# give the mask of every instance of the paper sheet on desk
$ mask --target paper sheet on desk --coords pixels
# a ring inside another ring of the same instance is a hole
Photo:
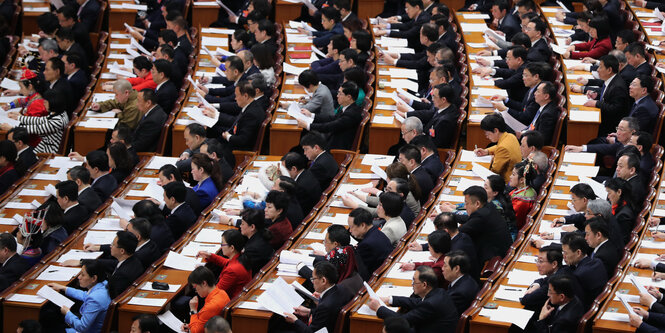
[[[314,121],[314,114],[310,117],[307,116],[302,113],[298,103],[296,102],[291,102],[287,110],[287,114],[297,120],[300,120],[304,122],[309,125],[310,124]]]
[[[182,330],[183,322],[182,322],[169,310],[164,313],[157,316],[158,318],[161,322],[172,330],[178,333],[186,333],[187,331]]]
[[[286,313],[293,313],[293,308],[301,305],[304,300],[301,296],[280,277],[278,277],[262,294],[257,297],[257,302],[270,311],[282,316]]]
[[[399,260],[400,263],[413,262],[431,262],[435,261],[433,260],[429,251],[414,251],[410,250],[404,253],[404,254]]]
[[[508,307],[503,306],[499,306],[492,314],[490,317],[491,321],[506,322],[511,323],[523,329],[524,329],[534,313],[534,311],[524,309]]]
[[[148,169],[159,169],[163,166],[169,164],[176,165],[174,164],[178,161],[178,157],[153,156],[150,162],[145,168]]]
[[[35,280],[60,281],[69,281],[80,272],[81,268],[73,267],[63,267],[59,266],[49,265]]]
[[[593,111],[577,110],[569,110],[569,118],[571,121],[590,122],[599,122],[600,120],[600,113],[598,112]]]
[[[386,305],[367,282],[363,282],[363,284],[368,294],[368,297],[371,299],[377,300],[379,302],[380,306],[386,306]]]
[[[50,301],[59,307],[64,306],[70,308],[74,305],[74,301],[71,300],[48,286],[43,286],[37,293],[37,295],[46,299]]]
[[[50,194],[45,190],[24,189],[23,189],[17,194],[20,196],[49,196]]]
[[[82,165],[84,161],[79,161],[70,159],[69,157],[63,156],[57,156],[47,161],[47,164],[54,168],[60,168],[60,169],[64,168],[68,169],[73,167]]]
[[[494,299],[506,300],[516,302],[520,302],[520,298],[524,296],[527,288],[523,288],[510,286],[500,285],[496,291],[494,295]]]
[[[182,255],[176,252],[170,251],[164,263],[164,266],[179,270],[189,271],[193,271],[198,266],[202,265],[201,259],[196,259]]]
[[[629,322],[629,316],[627,313],[623,313],[611,312],[606,311],[601,317],[601,319],[613,321],[625,322]]]
[[[389,37],[385,36],[381,36],[381,37],[376,43],[381,45],[385,47],[395,46],[396,47],[407,47],[408,45],[408,40],[406,39]]]
[[[507,274],[509,279],[508,284],[513,285],[524,286],[528,286],[532,284],[535,280],[543,277],[536,271],[530,271],[514,269]]]
[[[101,256],[103,252],[99,251],[95,252],[89,252],[81,250],[80,250],[73,249],[60,256],[57,261],[59,263],[63,263],[67,260],[71,260],[92,259],[96,259],[100,256]]]
[[[217,122],[219,118],[219,112],[215,112],[215,117],[209,117],[203,114],[201,109],[197,107],[193,107],[189,109],[188,108],[187,114],[198,123],[207,127],[213,127]]]
[[[97,245],[111,244],[116,236],[117,231],[101,231],[91,230],[86,233],[84,240],[84,244],[88,243],[92,244]]]
[[[392,79],[392,80],[385,82],[386,86],[392,87],[393,88],[397,88],[408,89],[412,91],[417,91],[418,89],[418,83],[407,79]]]
[[[573,94],[569,95],[569,100],[572,105],[584,105],[589,99],[586,95],[580,94]]]
[[[394,161],[395,157],[393,156],[387,155],[369,154],[365,154],[362,159],[361,164],[366,165],[371,165],[369,166],[377,165],[383,167],[385,167],[389,165]]]
[[[128,302],[127,304],[136,305],[159,307],[163,306],[166,303],[167,299],[165,298],[152,298],[136,297],[132,297]]]
[[[282,250],[279,255],[280,263],[285,264],[297,265],[299,263],[303,263],[309,266],[313,266],[314,261],[315,257],[286,250]]]
[[[224,231],[222,230],[203,228],[198,233],[195,239],[196,242],[207,243],[221,243],[222,235]]]
[[[204,251],[214,253],[218,251],[221,246],[218,244],[201,243],[194,241],[190,241],[181,251],[182,256],[195,257],[200,251]]]
[[[599,166],[594,166],[578,165],[571,164],[567,165],[561,166],[560,171],[563,171],[566,175],[577,176],[593,177],[597,176],[599,170]]]
[[[35,206],[30,202],[19,202],[11,201],[6,204],[5,204],[4,208],[17,209],[28,209],[30,210],[38,207],[39,206]]]
[[[477,156],[473,151],[467,150],[462,150],[460,160],[466,162],[488,163],[492,163],[492,157],[491,155],[483,156]]]
[[[118,118],[88,118],[87,120],[81,121],[78,125],[82,127],[90,128],[111,129],[115,128],[119,120]]]
[[[390,271],[386,274],[386,277],[391,278],[406,280],[408,280],[412,279],[415,272],[416,271],[402,271],[399,267],[399,265],[393,265],[393,266]]]
[[[116,218],[103,218],[98,220],[96,224],[90,229],[93,230],[108,230],[119,231],[126,230],[120,226],[120,220]]]
[[[484,32],[488,30],[488,26],[484,23],[465,23],[463,22],[459,24],[461,28],[464,33],[469,32]]]
[[[564,152],[563,161],[563,162],[570,163],[571,163],[594,164],[596,156],[596,154],[595,153],[583,152],[577,152],[579,153],[571,152]]]
[[[17,294],[12,294],[11,296],[6,299],[6,301],[18,302],[25,303],[30,303],[37,304],[42,303],[45,299],[37,295]]]
[[[19,87],[18,81],[12,80],[8,78],[4,78],[0,83],[0,88],[8,89],[9,90],[13,90],[17,91],[20,90],[20,85]]]
[[[103,102],[109,100],[111,100],[115,98],[115,95],[112,93],[95,93],[93,96],[93,102],[98,103]]]

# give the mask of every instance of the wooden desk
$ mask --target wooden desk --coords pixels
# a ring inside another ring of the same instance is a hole
[[[108,11],[109,15],[108,22],[108,29],[111,31],[119,30],[123,31],[125,30],[124,23],[126,23],[133,27],[137,14],[138,10],[134,9],[114,8],[114,7],[123,5],[122,3],[134,4],[133,1],[118,0],[113,2],[110,6]]]
[[[293,20],[300,16],[301,10],[305,5],[301,3],[294,3],[282,0],[277,0],[275,6],[275,23],[279,23],[281,24],[288,23],[289,20]]]
[[[37,34],[40,30],[37,24],[37,18],[42,14],[46,12],[50,12],[50,5],[48,1],[32,3],[21,3],[22,7],[22,33],[27,36],[33,34]],[[7,22],[8,24],[11,22]]]
[[[192,4],[192,26],[201,28],[202,27],[208,27],[217,20],[218,15],[221,8],[218,4],[214,2],[202,1],[194,1]]]

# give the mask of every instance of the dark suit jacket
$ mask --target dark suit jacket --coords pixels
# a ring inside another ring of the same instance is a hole
[[[65,76],[63,76],[54,83],[52,88],[49,88],[49,83],[47,82],[45,83],[46,89],[45,93],[49,91],[52,91],[61,96],[65,96],[65,103],[66,109],[69,115],[74,111],[74,105],[73,94],[71,94],[72,90],[71,86]]]
[[[71,78],[68,78],[68,81],[71,87],[74,101],[79,101],[84,94],[89,81],[88,77],[83,69],[79,69]]]
[[[419,41],[419,35],[421,26],[426,23],[429,23],[430,19],[430,15],[426,12],[422,12],[414,19],[410,20],[403,23],[391,24],[390,30],[388,34],[389,37],[404,38],[408,40],[408,47],[415,49],[417,51],[424,49],[423,45]],[[394,29],[399,31],[391,31]]]
[[[558,107],[555,102],[551,102],[546,105],[540,113],[534,125],[536,131],[540,132],[542,134],[545,144],[548,145],[550,144],[554,136],[554,132],[559,116],[560,111]]]
[[[81,204],[77,204],[69,209],[64,215],[63,225],[69,234],[70,234],[74,231],[90,217],[90,213],[86,207]]]
[[[225,129],[219,132],[220,137],[222,132],[227,130],[231,135],[228,142],[222,139],[221,141],[225,150],[224,156],[228,163],[233,166],[235,165],[235,158],[233,157],[232,150],[252,150],[256,142],[262,123],[266,116],[265,110],[261,106],[258,101],[252,101],[243,112],[236,117],[234,122],[225,126],[218,127]]]
[[[500,24],[497,29],[505,33],[505,36],[507,41],[511,40],[516,33],[521,31],[520,23],[514,16],[507,13]]]
[[[94,181],[91,187],[102,201],[106,201],[109,197],[116,189],[119,186],[116,180],[111,174],[107,174],[98,178],[98,180]]]
[[[0,266],[0,291],[3,291],[11,285],[17,280],[30,268],[27,261],[24,258],[17,254],[15,254],[7,260],[4,265]]]
[[[478,278],[480,275],[480,266],[476,249],[473,240],[466,234],[462,232],[458,232],[451,240],[451,251],[455,251],[459,250],[462,251],[468,255],[471,263],[470,269],[470,273],[474,278]],[[423,246],[423,250],[426,250]]]
[[[157,243],[149,239],[142,247],[135,252],[134,256],[138,258],[145,269],[151,266],[153,262],[160,258],[163,252],[159,247]]]
[[[190,206],[186,202],[179,206],[176,210],[166,217],[165,223],[169,226],[173,236],[175,239],[179,239],[186,230],[190,227],[196,222],[197,218]]]
[[[508,113],[523,124],[526,125],[530,124],[538,110],[539,106],[535,101],[534,94],[535,88],[533,89],[529,89],[522,100],[522,102],[513,99],[509,99],[505,104],[508,108]]]
[[[361,121],[363,117],[361,108],[352,102],[344,111],[340,111],[333,116],[320,114],[316,114],[313,122],[310,126],[310,131],[316,131],[328,134],[328,147],[325,149],[350,149]]]
[[[127,289],[137,278],[143,274],[145,270],[140,260],[135,256],[129,256],[117,269],[113,266],[112,274],[108,281],[108,287],[111,298],[115,298]]]
[[[646,198],[647,193],[646,192],[646,188],[644,180],[638,171],[636,175],[629,179],[628,182],[631,186],[633,200],[636,205],[638,209],[641,209],[644,202]]]
[[[569,267],[567,269],[572,269],[572,273],[576,278],[584,293],[583,297],[581,299],[585,309],[589,308],[593,301],[600,293],[605,286],[608,279],[606,275],[604,274],[605,270],[603,263],[598,259],[593,259],[587,256],[580,261],[575,268]],[[582,314],[584,311],[580,311]]]
[[[637,332],[642,333],[658,333],[662,332],[663,327],[665,327],[665,314],[659,312],[653,311],[649,311],[648,318],[644,319],[642,324],[638,327]],[[659,304],[658,302],[654,304]]]
[[[258,273],[263,266],[270,260],[274,252],[272,247],[267,240],[266,240],[258,233],[249,238],[243,249],[242,255],[248,260],[251,270],[252,274]]]
[[[405,68],[414,69],[417,71],[419,88],[417,89],[420,91],[426,90],[429,86],[429,72],[431,71],[432,67],[427,60],[427,55],[425,50],[414,54],[402,53],[397,61],[396,66]]]
[[[342,34],[344,33],[343,27],[340,21],[334,24],[333,28],[330,30],[324,30],[313,32],[313,36],[315,37],[312,42],[318,48],[326,48],[329,43],[332,36]]]
[[[432,183],[435,184],[438,180],[439,177],[443,171],[444,166],[439,157],[438,152],[434,152],[434,153],[421,161],[421,168],[425,169],[430,175],[432,179]]]
[[[356,249],[357,253],[367,268],[367,273],[370,275],[378,268],[392,251],[393,249],[391,242],[385,234],[379,230],[378,226],[374,226],[366,233],[363,239],[358,242]],[[368,280],[368,277],[363,276],[363,280]]]
[[[600,155],[605,155],[616,156],[619,151],[625,147],[622,143],[616,142],[611,144],[610,143],[592,144],[587,145],[587,151],[589,152],[596,153]]]
[[[152,223],[150,238],[152,243],[156,243],[158,250],[162,253],[166,251],[175,241],[170,229],[167,224],[163,221],[159,221],[153,224]]]
[[[429,122],[426,123],[423,128],[424,132],[431,137],[437,148],[453,148],[451,146],[453,142],[457,127],[457,119],[459,116],[459,108],[455,105],[451,105],[440,112],[435,112]]]
[[[549,316],[542,320],[536,321],[536,331],[539,333],[560,333],[573,332],[575,331],[582,316],[586,311],[579,299],[575,297],[565,305],[563,309],[558,310],[558,306]]]
[[[633,229],[635,224],[636,214],[633,209],[626,205],[624,205],[616,211],[615,215],[618,225],[619,225],[624,243],[627,243],[630,238],[630,235]]]
[[[631,108],[628,116],[637,118],[639,125],[640,130],[650,133],[653,133],[654,127],[660,110],[654,101],[649,95],[648,95],[640,100],[635,102]]]
[[[422,299],[416,296],[410,297],[393,296],[391,305],[401,307],[407,313],[399,314],[385,307],[380,307],[377,311],[377,316],[382,319],[393,317],[401,316],[406,319],[414,330],[419,333],[451,333],[455,332],[458,319],[457,311],[454,303],[450,296],[441,288],[435,288]]]
[[[295,231],[304,218],[303,210],[300,205],[297,199],[295,200],[290,200],[286,215],[292,225],[293,229]]]
[[[296,198],[300,205],[303,211],[303,215],[306,216],[318,202],[321,198],[322,190],[316,178],[310,170],[304,169],[297,178],[296,183]]]
[[[479,258],[480,265],[495,256],[504,257],[512,242],[507,226],[506,222],[493,204],[489,203],[468,216],[468,220],[460,226],[459,231],[466,234],[471,237],[475,245]]]
[[[548,62],[551,56],[552,51],[545,38],[543,37],[530,47],[528,51],[527,58],[527,62]]]
[[[102,201],[99,196],[96,192],[92,187],[88,187],[81,192],[78,197],[79,203],[88,209],[89,213],[93,213],[102,203]]]
[[[616,75],[610,82],[600,99],[596,103],[596,107],[601,109],[601,117],[602,121],[599,128],[598,136],[603,137],[610,133],[614,132],[616,127],[622,118],[628,115],[628,112],[633,101],[628,92],[628,87],[626,83],[620,75]]]
[[[31,167],[39,161],[32,147],[28,147],[27,149],[20,153],[17,157],[17,162],[20,162],[20,170],[16,170],[22,175]],[[15,164],[15,169],[17,166]]]
[[[594,252],[592,252],[591,257],[600,260],[603,264],[607,272],[607,276],[611,276],[613,275],[618,263],[620,260],[621,252],[619,248],[613,243],[609,240],[603,244]]]
[[[539,312],[544,304],[548,299],[549,279],[553,276],[561,274],[565,274],[570,273],[566,270],[562,269],[558,269],[557,271],[550,275],[535,280],[532,284],[538,284],[539,288],[532,292],[523,296],[520,300],[520,302],[526,309],[534,311]]]
[[[101,7],[99,2],[96,0],[89,0],[83,7],[79,9],[79,13],[78,17],[80,22],[85,28],[89,32],[93,32],[96,25]]]
[[[133,134],[132,146],[136,152],[155,152],[161,134],[162,128],[167,119],[167,114],[165,113],[160,105],[155,105],[153,109],[148,112],[147,116],[143,116],[139,122]]]
[[[161,87],[155,91],[157,98],[157,104],[162,107],[162,111],[168,114],[172,111],[176,100],[178,96],[178,91],[175,84],[170,80],[163,83]]]
[[[448,293],[452,299],[455,305],[458,314],[463,313],[471,304],[475,298],[479,290],[478,283],[471,276],[467,275],[463,275],[455,284],[448,289]]]
[[[311,310],[309,325],[301,320],[297,320],[295,323],[296,332],[316,332],[324,327],[330,332],[334,332],[338,315],[344,305],[350,300],[352,295],[335,285],[322,296],[317,306]]]
[[[445,46],[449,48],[455,52],[458,48],[458,43],[456,40],[457,37],[457,33],[451,28],[450,28],[446,30],[446,31],[437,41],[440,45]]]
[[[334,158],[328,151],[325,151],[313,161],[311,163],[309,170],[312,174],[318,181],[322,190],[327,188],[332,180],[337,174],[339,170],[339,166]]]
[[[85,50],[79,43],[75,42],[74,42],[66,52],[61,52],[61,54],[70,53],[78,54],[78,55],[82,57],[83,61],[81,65],[81,69],[85,72],[89,72],[89,63],[87,58],[87,54]],[[74,99],[75,103],[78,100]]]
[[[416,180],[420,188],[421,192],[421,196],[420,201],[421,205],[427,202],[431,193],[432,189],[434,188],[434,184],[430,175],[427,170],[421,166],[412,171],[412,174]]]
[[[501,77],[501,79],[495,80],[495,86],[499,88],[507,90],[508,96],[511,99],[522,100],[529,89],[524,86],[524,83],[522,77],[522,73],[526,65],[523,65],[516,70],[497,68],[495,77]]]

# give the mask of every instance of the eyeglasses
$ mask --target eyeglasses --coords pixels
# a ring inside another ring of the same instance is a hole
[[[423,282],[417,282],[414,280],[412,280],[412,286],[419,284],[423,284]]]
[[[321,279],[320,277],[316,277],[312,276],[311,278],[310,276],[310,281],[314,282],[312,281],[316,280]]]
[[[630,130],[628,129],[617,126],[616,129],[616,131],[619,131],[626,132]]]
[[[221,243],[220,246],[224,247],[222,246],[227,246],[230,244],[224,243]]]

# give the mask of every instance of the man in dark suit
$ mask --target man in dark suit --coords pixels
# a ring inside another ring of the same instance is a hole
[[[284,313],[286,322],[294,324],[295,332],[316,332],[324,328],[329,332],[334,332],[335,330],[338,315],[344,305],[354,296],[336,285],[339,275],[335,266],[329,262],[324,260],[315,265],[311,280],[315,291],[321,294],[319,301],[315,308],[310,309],[303,306],[296,307],[294,313]],[[304,319],[305,320],[298,319],[297,315]]]
[[[139,92],[137,98],[137,106],[142,115],[140,120],[134,132],[131,144],[132,148],[137,152],[154,152],[157,148],[163,127],[167,119],[167,115],[158,103],[157,94],[151,89],[146,88]]]
[[[15,167],[21,176],[29,169],[38,162],[38,158],[34,152],[33,148],[28,145],[29,139],[29,135],[26,128],[22,127],[13,127],[7,134],[7,139],[13,142],[17,149],[17,162],[15,165]]]
[[[510,46],[506,55],[506,61],[508,68],[500,68],[480,67],[473,70],[473,72],[481,75],[482,76],[492,76],[499,79],[494,80],[494,83],[496,87],[507,90],[508,94],[508,98],[515,100],[522,100],[528,91],[524,84],[522,72],[523,73],[528,54],[526,50],[523,46]]]
[[[579,321],[586,310],[575,291],[574,286],[574,280],[571,276],[558,275],[552,277],[548,282],[548,301],[543,305],[535,325],[537,333],[562,332],[573,332],[578,326]]]
[[[607,136],[612,140],[610,141],[605,138],[599,138],[593,141],[601,142],[579,146],[567,145],[564,151],[579,152],[591,152],[601,155],[607,155],[617,157],[620,151],[630,143],[631,136],[639,130],[639,125],[637,119],[632,117],[625,117],[620,120],[617,127],[613,128],[617,131]]]
[[[467,234],[460,232],[458,223],[452,213],[445,212],[438,215],[435,219],[434,223],[436,228],[441,228],[449,234],[451,238],[451,251],[460,251],[465,253],[469,260],[469,265],[468,272],[476,279],[478,279],[480,275],[480,266],[476,249],[473,241]],[[422,250],[427,251],[429,247],[427,243],[422,245]]]
[[[276,42],[275,34],[276,34],[275,24],[269,20],[263,19],[258,21],[258,25],[256,29],[255,35],[256,42],[265,45],[269,54],[275,55],[278,50],[278,46]]]
[[[173,165],[168,164],[161,167],[158,174],[162,187],[172,182],[183,182],[180,171]],[[186,197],[184,202],[187,203],[197,216],[201,214],[200,200],[198,196],[194,190],[190,187],[186,187]],[[171,213],[171,211],[164,203],[164,206],[160,206],[164,215],[167,215]]]
[[[641,43],[633,42],[627,46],[624,50],[627,62],[630,65],[635,69],[636,76],[644,75],[650,77],[652,76],[653,69],[651,65],[646,61],[646,55],[644,47]]]
[[[495,208],[493,204],[487,202],[487,194],[483,187],[477,186],[471,186],[464,191],[465,205],[468,215],[468,220],[462,221],[459,231],[468,235],[473,239],[479,258],[480,267],[488,260],[496,256],[501,257],[505,255],[511,244],[512,240],[508,231],[506,222],[500,214]],[[464,220],[461,216],[456,214],[455,217],[458,220]]]
[[[166,24],[168,29],[173,30],[177,37],[177,42],[174,46],[174,50],[176,54],[173,58],[178,61],[178,65],[182,67],[186,67],[188,65],[189,57],[192,52],[193,48],[191,43],[188,37],[188,32],[187,21],[180,15],[173,17],[167,16]]]
[[[76,9],[70,5],[65,5],[56,10],[56,14],[61,28],[67,28],[72,30],[75,35],[76,42],[83,47],[87,56],[91,59],[96,59],[96,57],[93,53],[92,45],[90,40],[89,31],[83,23],[76,21],[78,20]]]
[[[569,233],[563,235],[561,240],[562,244],[562,250],[564,259],[567,264],[565,268],[570,274],[574,275],[577,281],[585,294],[580,296],[584,309],[588,309],[605,286],[608,279],[607,274],[604,274],[606,270],[602,262],[598,259],[588,257],[586,252],[587,248],[587,244],[583,236],[576,233]]]
[[[452,148],[454,137],[457,131],[457,120],[459,116],[459,108],[453,103],[456,99],[454,90],[450,84],[440,84],[432,89],[432,104],[436,110],[429,121],[423,124],[423,132],[433,140],[436,148]]]
[[[208,102],[212,103],[233,102],[235,97],[234,93],[238,83],[241,82],[245,67],[244,68],[244,63],[239,56],[231,56],[226,58],[225,63],[225,70],[224,72],[228,81],[229,82],[225,83],[223,88],[211,88],[209,89],[201,85],[197,87]],[[225,114],[236,115],[235,112],[230,113],[226,108],[220,108],[219,110]]]
[[[359,87],[353,82],[347,80],[339,89],[337,95],[337,99],[339,106],[335,111],[335,115],[315,114],[313,122],[308,123],[298,118],[298,126],[308,130],[328,134],[328,140],[327,149],[351,149],[360,123],[363,117],[361,108],[355,104],[359,91]],[[310,118],[312,113],[303,110],[302,113]]]
[[[300,28],[298,30],[309,35],[310,34],[314,36],[312,42],[317,48],[322,49],[328,46],[331,37],[335,35],[343,34],[344,30],[342,25],[339,11],[331,7],[325,7],[320,10],[321,14],[321,22],[322,28],[317,31],[313,32]]]
[[[382,319],[400,316],[404,317],[415,331],[421,333],[429,333],[442,332],[451,333],[455,332],[458,319],[457,311],[455,305],[451,296],[442,289],[437,287],[438,283],[438,279],[432,268],[428,266],[419,266],[414,273],[413,284],[414,295],[410,297],[397,296],[387,297],[381,297],[380,301],[376,299],[370,299],[368,306],[373,310],[377,312],[377,316]],[[391,306],[400,307],[403,312],[399,313],[393,311],[384,306],[381,306],[381,302]]]
[[[78,191],[78,202],[85,207],[86,207],[89,213],[93,213],[102,203],[101,199],[90,185],[91,178],[89,170],[83,166],[77,166],[68,170],[67,176],[68,180],[74,181],[77,185]]]
[[[427,89],[431,82],[428,81],[432,67],[428,59],[432,59],[442,46],[436,42],[439,37],[436,25],[429,23],[425,23],[420,29],[419,37],[421,43],[425,48],[421,51],[415,54],[401,53],[396,53],[382,52],[383,60],[388,64],[393,64],[398,67],[413,69],[417,70],[418,86],[419,92]]]
[[[89,152],[86,156],[86,166],[92,178],[94,179],[91,186],[102,202],[106,201],[118,186],[116,179],[109,173],[110,169],[108,161],[108,157],[106,153],[102,151],[97,150]]]
[[[249,50],[242,50],[237,53],[239,58],[243,61],[245,71],[240,76],[239,82],[245,80],[249,80],[256,91],[255,98],[264,109],[267,110],[270,104],[270,97],[272,94],[272,88],[269,88],[264,77],[253,63],[253,53]],[[217,109],[229,115],[236,116],[240,113],[242,108],[238,106],[234,97],[235,81],[229,82],[227,78],[227,82],[222,84],[233,87],[233,93],[229,96],[218,99],[219,105]],[[198,87],[204,91],[208,89],[201,85]],[[213,82],[216,81],[213,77]]]
[[[48,93],[52,93],[56,95],[66,96],[65,110],[70,114],[74,111],[74,102],[71,87],[68,81],[65,77],[64,64],[60,58],[56,57],[50,59],[46,62],[43,74],[46,82],[44,95]]]
[[[349,0],[333,0],[333,7],[340,12],[341,21],[342,23],[347,22],[352,22],[358,20],[358,16],[352,12],[351,3]]]
[[[154,202],[150,200],[141,200],[132,207],[133,211],[140,212],[136,214],[141,216],[143,218],[150,218],[150,223],[151,225],[149,239],[156,244],[157,248],[160,253],[163,253],[169,249],[175,240],[169,227],[159,215],[160,211],[160,207]],[[163,207],[168,211],[169,208]],[[161,175],[159,179],[162,179]],[[161,205],[165,205],[162,202]]]
[[[76,54],[81,57],[81,60],[83,64],[80,68],[84,68],[85,72],[89,70],[89,65],[87,59],[87,55],[84,50],[82,46],[75,41],[75,37],[74,32],[70,29],[59,29],[56,35],[56,40],[60,49],[60,53],[64,55],[66,53]]]
[[[224,147],[224,157],[231,166],[235,166],[235,158],[233,157],[232,150],[246,150],[244,151],[253,150],[263,122],[266,116],[265,110],[261,106],[259,101],[254,100],[256,91],[249,81],[239,81],[235,88],[235,99],[238,105],[243,109],[240,114],[234,117],[220,113],[218,121],[207,135],[210,137],[212,131],[213,137],[218,138]],[[205,109],[213,113],[218,111]]]
[[[628,182],[631,188],[631,194],[633,202],[639,207],[643,204],[646,198],[646,187],[644,181],[639,173],[640,169],[640,158],[636,154],[630,153],[623,153],[617,161],[616,176]]]
[[[461,251],[451,251],[445,255],[443,268],[442,269],[444,278],[450,283],[448,292],[454,303],[458,314],[462,313],[470,306],[479,290],[477,282],[469,274],[471,263],[468,255]]]
[[[393,247],[389,239],[384,233],[380,231],[378,226],[373,226],[372,215],[367,210],[360,208],[356,208],[349,213],[348,223],[351,236],[358,241],[356,248],[356,252],[366,267],[366,272],[367,276],[362,276],[363,280],[367,281],[371,275],[384,261],[392,251]],[[438,281],[435,275],[434,281],[437,281],[432,285],[437,285]]]
[[[524,295],[520,300],[520,302],[525,308],[533,311],[537,311],[544,305],[548,298],[549,280],[552,277],[565,272],[562,268],[561,270],[563,258],[560,248],[551,246],[544,246],[539,249],[538,258],[536,262],[536,266],[540,275],[544,275],[545,277],[537,279],[531,284]]]
[[[163,253],[162,249],[160,249],[157,243],[150,239],[152,227],[150,221],[144,218],[133,218],[127,227],[127,230],[136,236],[138,240],[137,247],[134,256],[140,260],[144,268],[146,269],[152,265],[156,260],[160,258]]]
[[[423,10],[424,8],[422,0],[405,0],[405,8],[408,20],[401,18],[402,23],[396,23],[399,19],[392,20],[393,23],[389,23],[379,24],[379,28],[385,29],[375,32],[375,36],[385,36],[408,39],[408,47],[415,49],[417,52],[422,50],[423,46],[419,43],[418,36],[420,29],[422,25],[429,22],[431,15]]]
[[[166,207],[170,208],[170,213],[166,218],[165,222],[169,227],[175,239],[179,239],[185,231],[187,231],[196,221],[197,217],[189,205],[185,202],[187,193],[185,185],[181,182],[174,182],[176,181],[163,185],[164,191],[164,200]]]
[[[593,250],[591,254],[591,258],[599,259],[605,267],[607,276],[612,276],[621,257],[623,249],[617,247],[613,242],[609,241],[609,227],[606,221],[601,217],[595,217],[588,220],[585,229],[585,238],[588,244]]]
[[[405,165],[407,169],[416,180],[421,190],[421,195],[420,202],[422,206],[428,199],[434,186],[431,176],[427,170],[421,166],[421,155],[420,150],[413,145],[407,144],[400,148],[398,158],[399,162]]]
[[[127,289],[137,278],[143,274],[145,270],[140,260],[134,255],[139,241],[135,235],[128,231],[119,231],[110,248],[110,254],[115,260],[113,265],[106,267],[109,272],[113,272],[108,280],[108,288],[111,298],[115,298]]]
[[[216,139],[212,139],[208,138],[204,142],[200,147],[200,152],[207,155],[214,161],[219,165],[222,175],[223,182],[225,183],[234,175],[234,170],[229,164],[224,157],[224,149],[221,143]]]
[[[323,148],[326,144],[325,139],[319,133],[311,132],[302,137],[300,143],[309,162],[309,170],[318,181],[321,189],[327,189],[333,179],[337,174],[339,170],[339,165],[333,156]]]
[[[73,95],[72,99],[76,102],[82,98],[86,91],[86,89],[89,83],[89,77],[86,73],[87,67],[83,62],[80,54],[67,52],[63,55],[62,59],[65,66],[65,72],[68,81],[72,89],[71,92]]]
[[[540,84],[534,93],[534,100],[539,106],[539,107],[532,121],[524,131],[537,131],[542,134],[543,140],[547,145],[551,144],[555,134],[554,131],[558,121],[560,110],[557,105],[558,99],[556,88],[551,82],[545,81]]]
[[[598,69],[599,76],[604,82],[598,94],[594,91],[588,92],[589,97],[595,99],[586,102],[584,106],[600,108],[602,123],[600,124],[598,136],[601,137],[613,132],[613,129],[618,125],[621,118],[627,116],[632,100],[628,94],[628,87],[620,75],[615,75],[618,73],[619,65],[617,58],[607,55],[600,58],[600,65]]]
[[[639,173],[643,179],[649,179],[653,170],[655,166],[655,161],[650,151],[653,145],[652,138],[651,134],[643,131],[639,131],[631,135],[630,145],[637,147],[640,154],[640,168]]]
[[[296,190],[295,195],[303,211],[303,215],[306,216],[317,203],[321,199],[322,191],[321,187],[317,179],[310,170],[306,169],[307,163],[307,157],[296,152],[289,152],[282,159],[282,164],[289,172],[288,176],[295,180],[296,184]]]
[[[529,36],[531,43],[531,47],[528,48],[527,62],[548,62],[551,56],[552,51],[545,37],[547,29],[547,24],[538,18],[533,18],[526,26],[525,33]]]
[[[334,100],[336,94],[344,79],[344,71],[354,66],[358,61],[358,55],[356,50],[349,48],[350,42],[342,35],[336,35],[331,38],[329,46],[329,56],[325,58],[315,61],[311,65],[311,70],[316,73],[321,82],[329,89]]]
[[[431,138],[426,135],[420,135],[412,138],[409,144],[413,145],[420,150],[422,159],[421,163],[421,167],[425,169],[430,174],[433,184],[437,183],[440,176],[444,169],[444,166],[440,159],[437,148]]]
[[[157,104],[162,108],[162,111],[168,114],[172,111],[176,100],[178,96],[178,91],[174,83],[170,80],[172,73],[171,63],[164,59],[159,59],[154,62],[151,72],[153,80],[157,85],[155,92],[157,100]]]
[[[459,45],[457,41],[457,34],[454,29],[450,26],[450,22],[447,15],[438,14],[431,17],[431,22],[437,25],[438,34],[438,38],[436,42],[442,46],[450,48],[452,50],[457,50]]]
[[[637,118],[639,125],[639,129],[644,132],[653,133],[655,124],[657,123],[657,118],[659,114],[659,108],[656,104],[651,96],[651,94],[654,88],[654,82],[651,76],[643,75],[641,74],[632,81],[629,86],[629,92],[630,96],[635,102],[632,106],[628,115],[630,117]]]
[[[0,265],[0,290],[4,291],[6,289],[10,286],[17,280],[30,268],[26,260],[16,253],[17,247],[16,239],[10,233],[2,233],[0,236],[0,261],[3,265]]]
[[[539,108],[534,98],[534,93],[536,89],[547,75],[547,71],[552,69],[548,64],[539,62],[528,62],[525,67],[522,76],[524,84],[528,89],[527,93],[521,101],[501,96],[493,96],[492,104],[499,111],[506,111],[514,118],[523,124],[527,124],[531,123]]]
[[[78,203],[78,189],[77,184],[73,181],[68,180],[57,183],[55,186],[57,192],[56,197],[58,203],[64,214],[63,225],[69,234],[71,234],[89,218],[90,214],[87,208]]]
[[[94,29],[96,28],[97,20],[102,18],[99,18],[99,13],[101,9],[100,4],[98,0],[75,0],[79,6],[77,13],[78,18],[80,23],[85,27],[88,32],[95,32]]]
[[[511,9],[508,2],[504,0],[498,0],[494,2],[491,8],[491,12],[493,19],[492,23],[496,26],[498,30],[504,34],[506,40],[510,40],[514,34],[521,31],[520,23],[513,15],[509,15],[508,11]]]

